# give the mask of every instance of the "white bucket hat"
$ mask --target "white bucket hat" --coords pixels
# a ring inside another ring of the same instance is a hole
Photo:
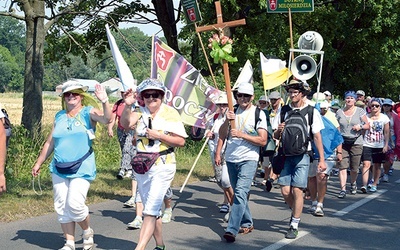
[[[63,96],[64,93],[79,89],[80,89],[84,92],[86,92],[88,90],[88,86],[85,86],[78,82],[74,81],[68,81],[62,85],[62,91],[60,95],[58,96]]]

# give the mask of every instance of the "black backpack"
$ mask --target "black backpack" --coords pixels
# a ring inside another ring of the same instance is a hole
[[[10,129],[12,126],[11,121],[10,123],[9,117],[7,112],[4,108],[2,109],[1,110],[5,117],[4,118],[4,122],[3,124],[5,129]]]
[[[311,128],[312,123],[313,119],[313,107],[309,105],[305,108],[301,110],[297,109],[293,109],[288,105],[282,106],[281,115],[281,121],[285,121],[285,125],[280,142],[285,156],[292,156],[301,155],[307,153],[308,149],[308,145],[312,135]],[[307,123],[311,127],[309,132],[307,128]],[[308,123],[305,117],[308,113]],[[286,112],[287,114],[286,119],[284,119]]]

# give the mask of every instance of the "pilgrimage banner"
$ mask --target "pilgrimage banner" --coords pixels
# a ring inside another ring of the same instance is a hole
[[[167,88],[167,92],[165,98],[167,104],[175,108],[180,114],[185,124],[201,128],[205,128],[208,119],[212,117],[216,109],[216,105],[214,104],[221,92],[217,89],[209,85],[197,69],[192,66],[186,59],[160,40],[157,36],[153,36],[152,47],[151,77],[159,79]]]

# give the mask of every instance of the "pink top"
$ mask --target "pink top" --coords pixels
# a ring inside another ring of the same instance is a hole
[[[120,118],[124,109],[125,105],[125,104],[126,103],[122,102],[117,101],[114,105],[112,111],[112,112],[116,114],[117,122],[117,124],[118,128],[123,129],[125,128],[122,126],[120,122]]]

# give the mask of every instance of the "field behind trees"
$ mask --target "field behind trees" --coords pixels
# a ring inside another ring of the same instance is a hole
[[[47,93],[43,95],[43,131],[32,138],[26,137],[26,130],[20,126],[22,111],[22,93],[0,93],[0,101],[1,107],[6,109],[14,126],[13,133],[7,153],[6,175],[7,183],[7,193],[0,197],[0,222],[8,222],[54,212],[53,207],[51,177],[48,168],[49,159],[42,165],[40,177],[33,179],[31,175],[31,169],[51,128],[54,116],[61,108],[61,99],[57,94]],[[94,150],[96,155],[97,173],[97,178],[92,184],[88,196],[88,203],[95,203],[110,199],[128,199],[131,194],[131,183],[130,179],[117,180],[115,176],[119,168],[120,150],[116,136],[108,138],[106,127],[102,126],[96,133],[96,138],[94,144]],[[188,137],[185,147],[176,149],[178,162],[176,175],[172,185],[177,187],[182,185],[203,143],[191,141]],[[189,181],[193,182],[205,179],[213,173],[207,148],[205,149]],[[111,103],[117,101],[110,99]]]

